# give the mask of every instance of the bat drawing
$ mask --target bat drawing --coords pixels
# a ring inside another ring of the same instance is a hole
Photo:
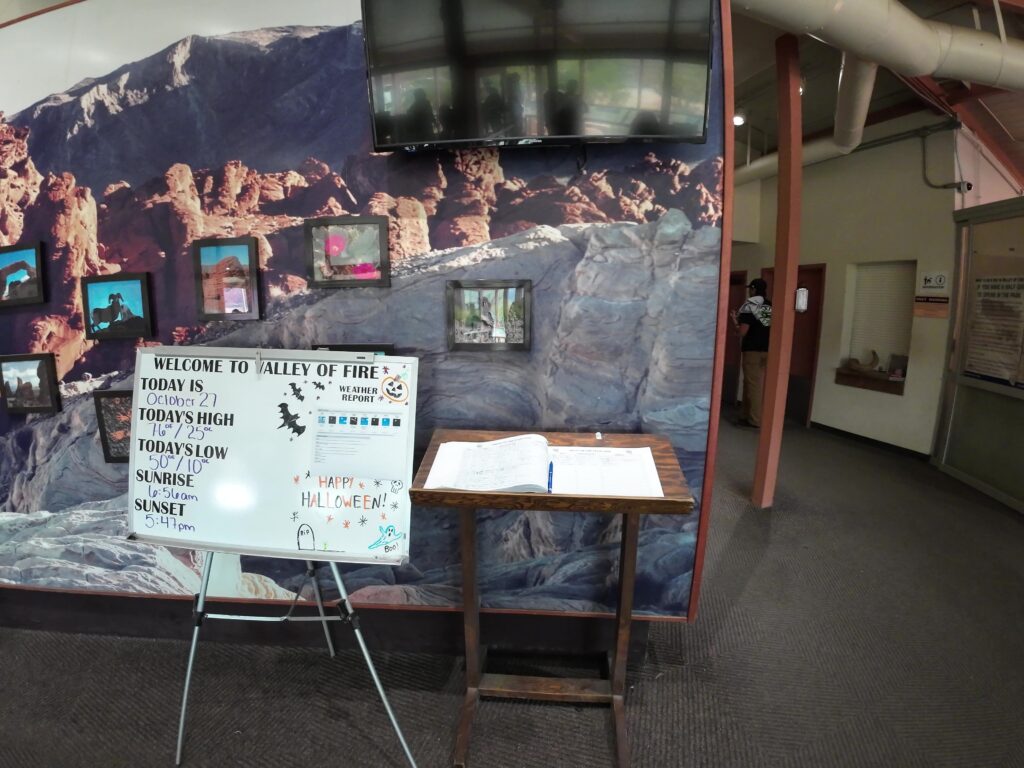
[[[306,427],[298,423],[298,415],[291,413],[287,404],[279,403],[280,417],[282,422],[277,429],[287,426],[295,435],[300,435],[304,433]]]
[[[289,385],[292,391],[292,394],[300,401],[304,401],[304,397],[300,388],[294,383],[290,383]]]
[[[320,382],[313,382],[314,387],[319,390],[324,392],[326,388],[324,384]]]

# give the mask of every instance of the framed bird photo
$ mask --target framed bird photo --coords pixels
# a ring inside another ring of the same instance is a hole
[[[259,268],[257,243],[254,237],[208,238],[193,241],[193,262],[199,321],[204,322],[214,320],[260,320],[260,312],[258,278]]]
[[[446,291],[448,347],[454,351],[486,351],[529,350],[531,343],[531,318],[532,282],[528,280],[504,280],[490,281],[476,280],[472,281],[448,281]]]
[[[61,409],[54,354],[45,354],[14,355],[0,357],[0,400],[10,414],[53,413]]]
[[[129,274],[118,273],[111,275],[86,277],[81,279],[81,287],[86,339],[105,339],[118,338],[146,339],[154,337],[149,292],[148,273]]]
[[[390,264],[388,248],[388,218],[384,216],[339,216],[306,220],[304,228],[309,287],[315,288],[364,287],[371,286],[390,287]]]
[[[42,245],[38,243],[24,245],[17,245],[0,247],[0,309],[33,304],[39,304],[45,301],[44,291]]]

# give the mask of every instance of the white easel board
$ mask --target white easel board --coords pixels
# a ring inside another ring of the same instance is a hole
[[[360,353],[226,348],[148,347],[137,351],[131,428],[129,532],[135,539],[184,548],[319,561],[400,564],[408,558],[418,359]]]

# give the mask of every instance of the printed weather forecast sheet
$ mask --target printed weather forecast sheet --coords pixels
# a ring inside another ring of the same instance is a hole
[[[399,453],[404,450],[403,416],[389,412],[383,413],[379,410],[353,409],[339,410],[318,410],[311,466],[317,471],[329,473],[335,466],[344,465],[351,474],[372,474],[376,467],[385,466]]]

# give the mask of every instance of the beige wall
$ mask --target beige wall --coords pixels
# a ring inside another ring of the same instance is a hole
[[[914,318],[906,386],[902,397],[834,384],[835,370],[849,351],[854,265],[864,262],[917,260],[918,283],[923,272],[946,271],[952,280],[955,254],[954,191],[930,189],[922,179],[922,143],[916,137],[805,168],[801,241],[801,264],[826,263],[826,280],[819,357],[812,413],[812,421],[922,453],[930,453],[938,416],[948,332],[948,319]],[[747,269],[752,275],[773,262],[777,187],[773,179],[761,183],[759,243],[734,243],[733,269]],[[929,178],[935,184],[953,181],[953,133],[944,131],[928,138]],[[871,128],[866,140],[937,121],[934,117],[903,119]],[[747,215],[737,206],[737,218]]]
[[[1021,195],[1020,185],[991,154],[972,133],[964,129],[957,132],[957,146],[959,166],[964,180],[971,182],[973,189],[963,194],[956,194],[956,209],[967,208],[1014,198]]]

